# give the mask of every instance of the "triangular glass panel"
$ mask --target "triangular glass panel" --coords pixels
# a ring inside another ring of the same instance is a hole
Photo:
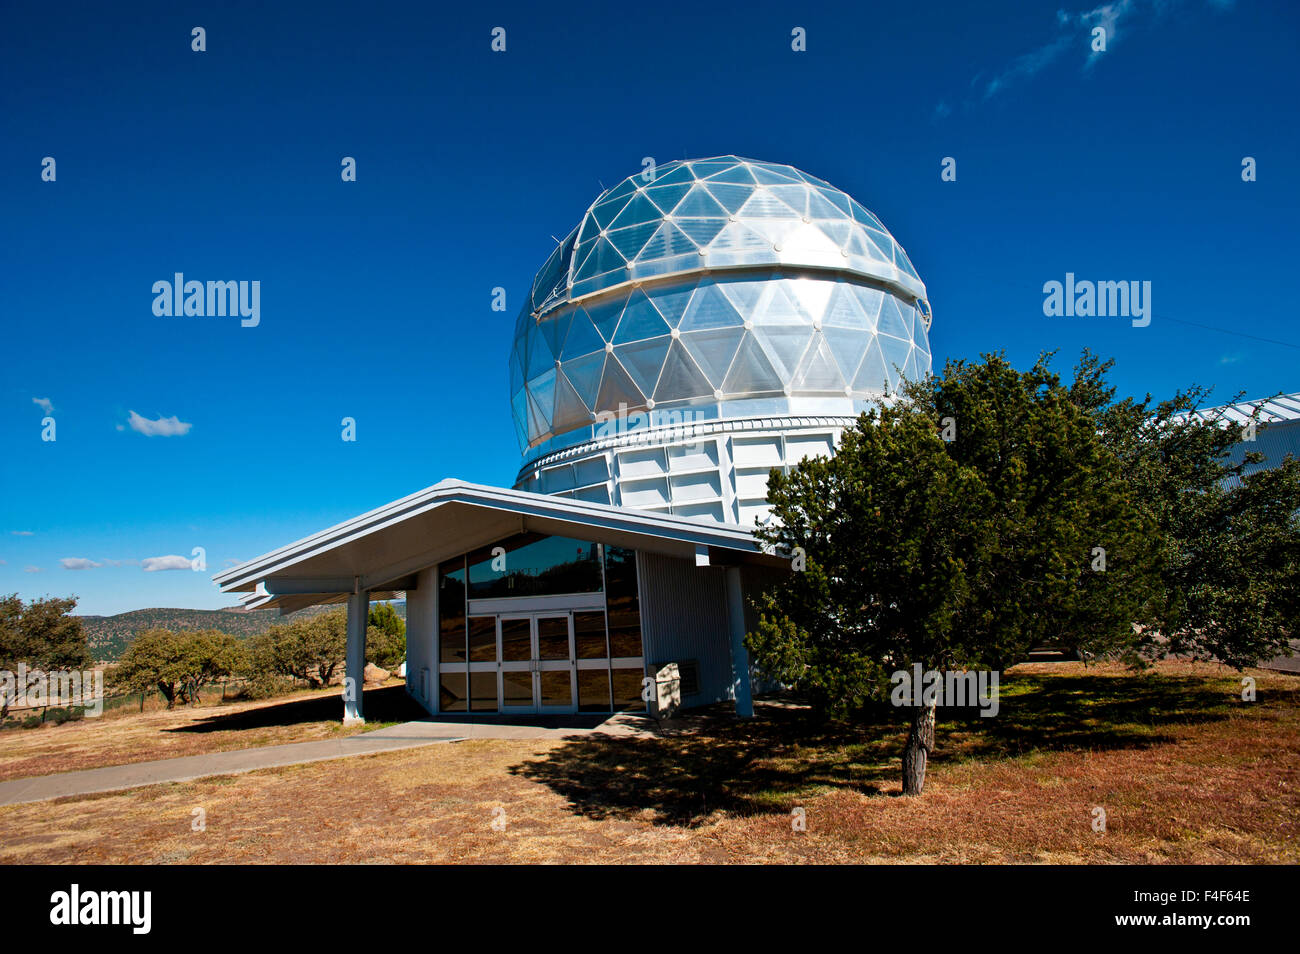
[[[687,218],[675,217],[674,221],[678,228],[692,240],[695,244],[701,248],[708,246],[728,223],[727,218]]]
[[[910,351],[910,343],[900,339],[882,335],[877,337],[877,341],[880,346],[886,370],[890,373],[891,382],[895,381],[906,366],[907,358]]]
[[[850,197],[850,205],[855,219],[864,225],[873,227],[883,232],[887,231],[876,216],[864,207]]]
[[[526,387],[546,420],[548,429],[554,406],[554,394],[557,369],[553,367],[527,383]]]
[[[754,328],[754,335],[763,346],[773,365],[780,373],[783,385],[793,382],[796,370],[799,366],[813,333],[811,327],[787,325],[781,326],[771,326],[759,325]]]
[[[538,326],[546,341],[552,355],[558,356],[562,353],[564,344],[573,313],[572,311],[556,310],[539,322]]]
[[[824,338],[845,382],[852,380],[855,371],[859,367],[872,338],[869,332],[860,328],[844,328],[828,326],[823,331]]]
[[[605,369],[595,407],[599,411],[615,411],[619,409],[620,404],[625,404],[631,409],[643,407],[646,399],[619,362],[611,357],[606,363]]]
[[[602,377],[606,356],[605,352],[601,351],[569,361],[564,362],[561,369],[576,390],[586,406],[594,410],[597,408],[596,400]]]
[[[664,185],[685,183],[689,184],[694,182],[695,176],[689,167],[679,160],[667,165],[667,171],[658,170],[652,185]]]
[[[895,264],[902,270],[913,278],[919,278],[908,257],[902,247],[895,244]]]
[[[536,436],[531,430],[527,396],[526,391],[521,387],[512,397],[511,402],[514,420],[521,430],[527,430],[526,434],[521,434],[521,443],[526,443],[526,440]]]
[[[623,212],[632,196],[623,196],[616,199],[598,202],[592,209],[592,216],[598,229],[607,229],[616,218]]]
[[[718,285],[725,295],[742,318],[747,319],[752,318],[758,309],[761,298],[769,283],[768,278],[733,279]]]
[[[638,183],[636,175],[623,180],[614,187],[602,195],[598,201],[606,201],[629,196],[635,189]]]
[[[731,222],[726,225],[713,240],[709,246],[709,251],[732,252],[748,250],[760,250],[771,251],[772,245],[771,241],[748,226],[739,222]]]
[[[740,185],[709,182],[707,186],[710,193],[721,206],[729,213],[734,214],[738,212],[755,192],[755,187],[751,185]]]
[[[642,290],[636,289],[632,293],[614,337],[614,343],[619,344],[643,340],[668,334],[671,330],[658,311]]]
[[[896,305],[903,320],[904,325],[907,331],[907,337],[911,340],[915,340],[915,324],[916,310],[912,304],[896,301]]]
[[[590,322],[602,337],[602,344],[612,340],[627,299],[623,296],[618,296],[613,298],[587,304],[583,306],[589,317]]]
[[[768,191],[783,201],[801,217],[808,216],[808,194],[811,190],[804,184],[795,185],[783,185],[771,186]]]
[[[807,189],[808,215],[814,219],[844,220],[845,216],[842,209],[828,200],[821,190],[811,188]]]
[[[653,394],[670,345],[673,339],[667,334],[647,341],[634,342],[626,345],[616,346],[615,355],[643,394]]]
[[[877,325],[877,334],[890,335],[900,339],[909,340],[911,336],[907,329],[899,312],[896,299],[891,295],[885,295]]]
[[[656,403],[679,400],[711,395],[713,388],[680,342],[675,339],[669,349],[654,395]]]
[[[753,163],[752,170],[757,182],[764,184],[784,184],[802,182],[789,167],[784,167],[762,163]]]
[[[791,293],[788,287],[788,280],[768,281],[760,302],[752,315],[755,325],[796,324],[807,326],[811,330],[811,316],[804,315],[800,309],[798,301]]]
[[[863,230],[855,229],[850,233],[844,248],[850,256],[857,256],[881,261],[881,254],[878,248],[868,240]],[[891,261],[885,257],[886,262]]]
[[[655,205],[665,215],[670,214],[677,205],[692,190],[692,185],[688,183],[679,183],[667,185],[654,185],[646,188],[646,194]],[[662,215],[656,217],[662,218]]]
[[[510,374],[510,389],[512,394],[518,391],[523,384],[523,369],[520,360],[517,346],[511,348],[509,364]]]
[[[862,308],[867,320],[869,328],[874,331],[877,327],[880,312],[885,298],[890,296],[885,292],[881,290],[864,286],[850,286],[854,295],[857,299]]]
[[[535,437],[539,437],[545,434],[549,429],[549,417],[542,409],[531,392],[526,391],[527,398],[528,416],[530,433]]]
[[[738,214],[743,218],[798,218],[802,214],[796,212],[788,205],[782,201],[769,189],[756,189],[753,194],[744,205]]]
[[[752,333],[745,333],[721,389],[731,397],[743,397],[758,393],[782,391],[784,383]]]
[[[525,366],[525,378],[530,381],[549,368],[553,368],[555,361],[555,356],[550,350],[546,341],[538,328],[535,326],[529,329],[527,340],[527,354]]]
[[[657,220],[625,228],[611,230],[608,234],[608,239],[623,256],[630,261],[637,258],[660,224]]]
[[[634,195],[620,214],[612,222],[608,228],[614,229],[631,227],[649,222],[656,222],[663,218],[662,211],[643,194],[639,193]]]
[[[720,287],[711,281],[707,281],[700,284],[692,297],[678,326],[682,332],[693,331],[743,325],[743,320],[731,302],[723,293]]]
[[[867,329],[871,327],[861,305],[859,298],[855,293],[856,287],[841,281],[835,284],[827,306],[823,314],[824,325],[844,328]]]
[[[551,429],[558,433],[589,424],[591,420],[591,413],[564,374],[557,375],[555,386],[555,407]]]
[[[818,190],[825,199],[839,210],[847,218],[851,218],[851,210],[850,201],[847,195],[832,188],[819,188]]]
[[[814,221],[815,226],[838,248],[843,249],[847,246],[850,236],[860,227],[848,220],[830,220],[822,219]]]
[[[602,237],[598,239],[593,250],[581,267],[575,274],[575,282],[601,275],[626,268],[627,262],[617,250],[607,239]]]
[[[854,391],[877,393],[883,392],[889,379],[878,343],[873,340],[854,378],[852,386]]]
[[[637,258],[638,263],[673,257],[679,255],[698,252],[698,247],[691,242],[689,238],[669,222],[663,222]]]
[[[697,179],[702,179],[714,174],[722,173],[731,169],[737,164],[735,160],[727,159],[707,159],[709,160],[693,161],[689,163]]]
[[[693,281],[688,283],[674,284],[667,287],[657,286],[651,300],[670,328],[677,327],[683,314],[690,301],[695,287]]]
[[[795,379],[794,389],[818,391],[843,391],[844,379],[830,350],[824,335],[815,335],[813,344],[805,355]]]
[[[751,186],[755,184],[755,180],[747,164],[741,163],[729,169],[711,174],[707,179],[710,184],[717,183],[738,184]]]
[[[705,374],[713,388],[721,388],[744,333],[743,327],[734,327],[684,333],[680,340]]]
[[[703,185],[698,185],[693,188],[673,212],[675,218],[693,218],[720,217],[725,219],[728,213],[708,192]]]
[[[563,349],[563,358],[566,360],[603,349],[606,342],[593,326],[584,308],[575,309]]]

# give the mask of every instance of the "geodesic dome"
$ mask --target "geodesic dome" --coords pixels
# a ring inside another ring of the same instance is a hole
[[[517,321],[510,361],[511,400],[518,438],[526,457],[587,439],[599,414],[688,408],[705,417],[732,418],[749,414],[794,413],[832,398],[840,412],[850,414],[930,369],[929,312],[925,288],[904,251],[875,216],[841,190],[790,166],[726,156],[668,163],[650,176],[635,174],[600,195],[539,272]]]

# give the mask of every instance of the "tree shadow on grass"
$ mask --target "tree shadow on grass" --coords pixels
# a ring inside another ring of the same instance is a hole
[[[178,733],[203,733],[289,726],[326,721],[342,721],[343,703],[339,692],[323,692],[310,697],[289,700],[238,712],[213,715],[191,724],[163,730]],[[409,696],[401,684],[364,690],[363,709],[368,722],[382,723],[410,721],[428,718],[428,713]]]
[[[722,706],[684,717],[682,726],[653,739],[592,735],[568,738],[562,747],[509,769],[513,775],[541,782],[567,799],[573,812],[594,819],[639,817],[662,825],[695,827],[718,809],[736,815],[787,813],[799,798],[831,787],[881,796],[887,785],[896,795],[906,726],[902,713],[886,704],[866,708],[854,722],[815,723],[806,708],[762,700],[754,720],[737,720]],[[996,717],[981,718],[976,710],[940,710],[932,767],[966,760],[1013,757],[1037,751],[1143,748],[1173,740],[1168,728],[1227,718],[1229,695],[1198,679],[1156,676],[1027,675],[1004,676],[1000,711]]]

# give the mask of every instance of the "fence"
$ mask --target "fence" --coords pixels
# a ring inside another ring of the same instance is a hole
[[[23,727],[33,728],[47,723],[60,724],[67,721],[78,721],[86,716],[86,706],[51,704],[29,707],[10,707],[0,723],[0,729]],[[147,710],[164,709],[167,705],[166,697],[158,689],[145,692],[139,692],[106,696],[102,700],[102,714],[123,710],[141,713]],[[248,680],[241,678],[227,678],[200,688],[197,693],[200,702],[209,703],[217,701],[216,691],[220,691],[220,702],[224,703],[238,698]],[[286,687],[291,684],[293,690],[311,686],[306,680],[285,678]]]

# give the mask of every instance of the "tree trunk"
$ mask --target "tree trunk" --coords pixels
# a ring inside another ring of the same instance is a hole
[[[903,778],[903,796],[919,796],[923,790],[929,753],[933,751],[935,738],[935,705],[914,707],[912,722],[902,760]]]

